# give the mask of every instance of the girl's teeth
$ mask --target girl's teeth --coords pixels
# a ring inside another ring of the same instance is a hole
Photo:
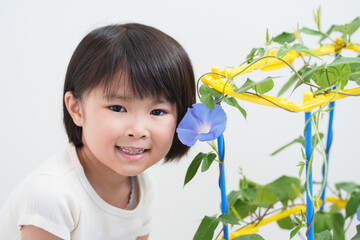
[[[146,150],[144,149],[135,149],[120,147],[120,150],[126,153],[135,155],[136,154],[140,154],[144,152]]]

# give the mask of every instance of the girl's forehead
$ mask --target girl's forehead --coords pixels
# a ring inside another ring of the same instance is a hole
[[[145,95],[141,95],[132,90],[129,86],[123,85],[121,85],[116,88],[114,88],[110,90],[103,87],[96,88],[93,92],[93,93],[97,98],[102,99],[107,101],[120,100],[126,101],[141,100],[149,100],[153,102],[166,103],[170,103],[170,102],[164,95],[159,92],[158,94],[154,95],[149,94]]]

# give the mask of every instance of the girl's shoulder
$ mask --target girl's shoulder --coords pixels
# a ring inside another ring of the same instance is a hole
[[[67,207],[72,208],[76,207],[76,201],[73,196],[69,182],[74,182],[77,177],[76,171],[76,166],[71,159],[72,146],[68,146],[65,150],[51,157],[44,162],[25,178],[17,187],[14,192],[18,199],[23,203],[37,205],[38,203],[42,207],[50,209],[55,207],[60,208]],[[58,206],[62,204],[65,206]]]
[[[71,144],[70,144],[62,151],[56,154],[55,154],[46,160],[40,165],[31,173],[28,176],[28,178],[32,178],[38,176],[44,177],[46,176],[56,178],[61,178],[73,171],[75,171],[76,167],[77,167],[76,162],[73,160],[76,156],[76,151],[75,147]]]
[[[71,161],[68,148],[64,151],[51,157],[38,167],[23,180],[13,191],[5,203],[2,210],[2,217],[6,218],[10,221],[12,226],[32,225],[37,226],[65,239],[69,238],[68,233],[75,228],[79,220],[81,209],[81,204],[74,194],[74,190],[68,182],[73,182],[76,175],[74,172],[74,167]]]

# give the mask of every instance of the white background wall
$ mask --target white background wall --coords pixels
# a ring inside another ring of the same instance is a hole
[[[156,27],[178,40],[184,47],[192,59],[196,77],[210,70],[211,66],[235,66],[242,62],[252,47],[259,47],[264,43],[266,27],[273,36],[285,31],[291,31],[297,25],[315,28],[311,11],[322,5],[322,20],[325,31],[332,24],[345,24],[360,15],[360,2],[356,0],[339,2],[334,0],[320,1],[307,0],[299,1],[274,0],[270,1],[245,1],[241,0],[225,1],[163,1],[159,0],[147,1],[68,1],[23,1],[19,0],[7,1],[2,0],[0,10],[0,154],[0,207],[13,188],[33,169],[50,156],[66,146],[67,140],[62,124],[62,87],[67,64],[75,48],[83,36],[94,28],[112,23],[138,22]],[[301,155],[299,146],[295,146],[274,157],[268,156],[274,150],[302,134],[304,118],[303,113],[293,114],[277,109],[260,106],[249,103],[241,103],[248,111],[247,121],[237,112],[227,107],[228,125],[225,135],[227,146],[227,190],[236,189],[238,182],[238,168],[241,167],[248,178],[261,183],[269,182],[284,174],[297,176],[297,165]],[[213,165],[209,172],[196,176],[195,180],[183,189],[183,181],[187,167],[198,150],[208,151],[207,144],[200,143],[179,163],[163,165],[159,164],[150,170],[157,180],[160,192],[159,212],[156,218],[156,227],[151,235],[151,239],[191,239],[203,216],[219,213],[219,191],[217,185],[217,166]],[[349,98],[337,102],[334,125],[334,137],[329,176],[330,184],[337,181],[360,181],[359,173],[360,165],[360,125],[360,98]],[[261,229],[260,233],[267,239],[288,239],[289,233],[281,230],[274,224]],[[321,164],[319,157],[314,166],[314,177],[320,179]],[[289,74],[288,70],[268,74],[272,76]],[[352,38],[360,43],[360,32]],[[316,46],[316,41],[309,40],[309,45]],[[354,234],[354,223],[349,231]],[[301,101],[301,95],[294,95]],[[285,80],[279,79],[279,85]]]

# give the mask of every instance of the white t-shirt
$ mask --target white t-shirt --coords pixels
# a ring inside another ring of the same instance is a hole
[[[88,180],[80,163],[74,146],[70,145],[63,153],[54,156],[40,166],[21,183],[13,192],[7,200],[0,212],[0,240],[21,240],[20,225],[32,225],[43,229],[63,239],[82,240],[130,240],[150,233],[152,217],[155,211],[155,200],[156,196],[153,181],[147,173],[142,173],[136,177],[139,193],[139,202],[133,210],[126,210],[115,207],[104,201],[94,190]]]

